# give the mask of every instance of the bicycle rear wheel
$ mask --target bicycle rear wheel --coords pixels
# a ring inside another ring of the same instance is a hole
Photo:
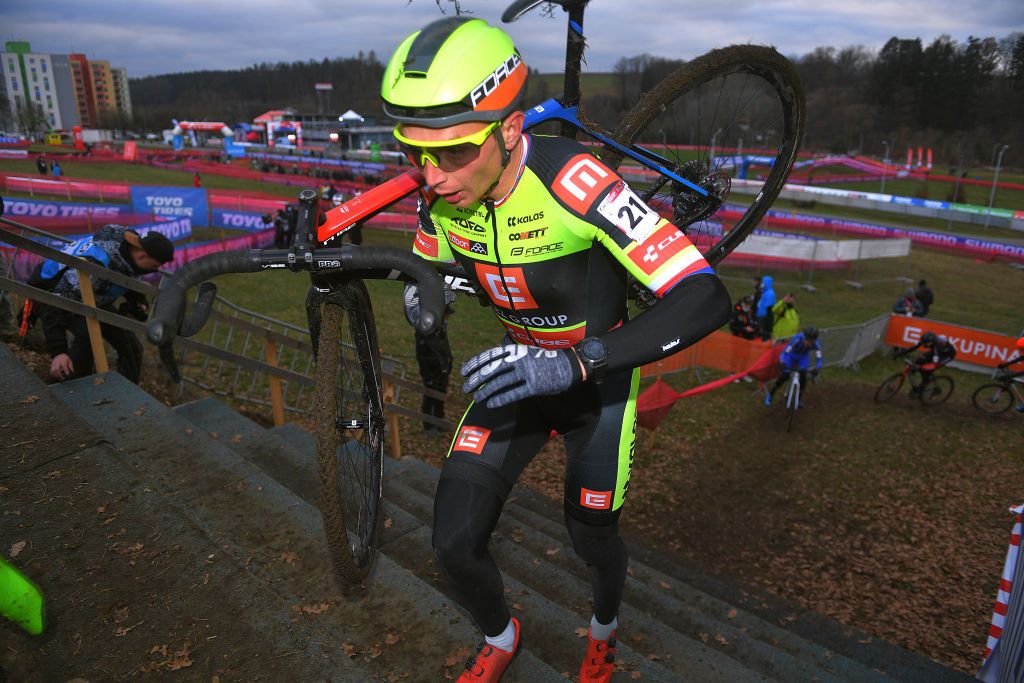
[[[905,378],[904,373],[898,373],[885,379],[875,392],[874,400],[879,403],[887,401],[897,394],[901,388]]]
[[[364,579],[371,568],[381,524],[384,424],[381,376],[372,308],[364,285],[358,281],[347,284],[339,293],[342,304],[328,302],[323,307],[316,366],[316,451],[321,489],[321,511],[336,577],[342,589],[349,589]]]
[[[972,396],[972,402],[977,409],[986,414],[994,416],[1005,413],[1013,404],[1014,397],[1009,389],[1002,384],[986,384],[977,389]]]
[[[929,405],[937,405],[946,401],[952,394],[954,387],[954,383],[952,378],[944,376],[938,376],[932,378],[928,385],[923,388],[920,396],[922,403]]]
[[[632,161],[618,170],[646,202],[679,227],[694,242],[712,266],[718,263],[749,235],[781,191],[795,160],[804,132],[805,100],[799,77],[793,65],[773,48],[753,45],[736,45],[711,51],[674,71],[652,90],[644,94],[619,124],[612,136],[619,144],[636,146],[647,157],[660,156],[662,165],[710,192],[707,198]],[[600,157],[614,169],[621,163],[622,155],[606,145]]]

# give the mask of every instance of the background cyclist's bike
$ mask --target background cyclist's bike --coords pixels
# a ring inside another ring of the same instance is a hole
[[[875,392],[874,401],[879,402],[887,401],[897,394],[909,377],[909,383],[911,387],[910,394],[912,398],[919,398],[924,405],[938,405],[948,400],[954,390],[954,380],[949,376],[933,374],[927,383],[923,382],[922,375],[913,362],[904,358],[905,366],[903,370],[885,379]]]
[[[436,323],[444,306],[440,278],[429,264],[408,252],[375,247],[324,248],[354,226],[421,188],[423,176],[414,168],[321,215],[314,190],[300,194],[301,214],[294,247],[286,250],[259,250],[214,254],[190,263],[163,281],[147,332],[152,342],[167,345],[176,334],[192,335],[204,325],[216,288],[205,280],[227,273],[282,269],[310,271],[312,283],[306,301],[309,327],[317,360],[316,394],[317,458],[321,489],[321,509],[336,576],[343,589],[362,582],[371,567],[381,522],[384,430],[382,387],[374,318],[364,279],[413,279],[420,284],[423,312],[419,326],[426,332]],[[749,234],[779,193],[796,158],[804,127],[804,94],[794,67],[773,48],[747,45],[724,48],[691,60],[641,98],[612,134],[604,131],[581,117],[580,71],[584,45],[583,16],[588,0],[558,0],[568,14],[564,94],[526,111],[527,128],[556,121],[563,136],[586,136],[599,143],[600,157],[627,178],[645,201],[689,235],[711,264],[718,263]],[[743,136],[749,155],[715,154],[715,147]],[[507,9],[502,19],[512,21],[543,2],[520,0]],[[187,289],[202,282],[200,294],[187,319],[184,314]]]
[[[1024,406],[1024,389],[1021,388],[1021,384],[1013,379],[1011,373],[1001,370],[995,377],[996,382],[980,386],[972,396],[972,402],[977,409],[986,414],[994,416],[1003,414],[1013,406]]]

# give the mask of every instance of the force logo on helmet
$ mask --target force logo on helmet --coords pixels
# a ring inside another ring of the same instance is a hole
[[[522,62],[518,54],[514,53],[502,64],[490,74],[476,87],[471,91],[470,96],[472,104],[474,108],[486,97],[492,94],[505,79],[507,79]]]

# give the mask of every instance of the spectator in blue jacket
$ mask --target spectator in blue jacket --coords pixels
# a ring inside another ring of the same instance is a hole
[[[762,340],[769,340],[772,336],[773,317],[772,308],[776,302],[776,296],[773,286],[773,276],[766,275],[762,278],[761,287],[761,295],[757,303],[756,316],[760,325],[760,332]]]

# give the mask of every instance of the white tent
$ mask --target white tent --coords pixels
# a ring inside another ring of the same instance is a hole
[[[365,120],[363,116],[360,115],[351,109],[350,109],[339,117],[339,121],[347,123],[357,122],[361,122]]]

